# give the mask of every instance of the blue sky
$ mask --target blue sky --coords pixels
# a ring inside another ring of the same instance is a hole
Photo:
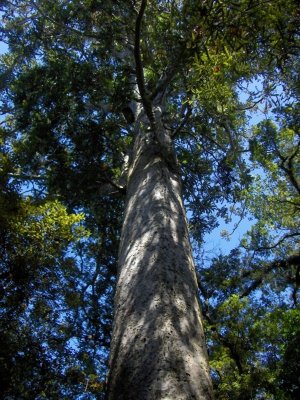
[[[212,233],[205,235],[205,242],[204,249],[207,254],[211,254],[213,256],[221,252],[227,254],[234,248],[237,247],[240,241],[244,235],[254,222],[246,218],[241,221],[240,222],[239,217],[234,217],[231,223],[227,224],[224,220],[220,220],[220,225]],[[249,114],[250,118],[249,123],[249,128],[253,125],[258,123],[264,117],[261,112],[257,111],[257,112]],[[0,55],[5,53],[7,50],[7,45],[0,41]],[[259,81],[254,81],[251,85],[252,89],[261,86]],[[247,99],[246,94],[241,92],[241,99],[244,103]],[[222,235],[223,231],[227,231],[230,235],[228,239]],[[237,222],[238,226],[236,227]]]
[[[5,53],[7,50],[7,45],[1,41],[0,42],[0,55]]]

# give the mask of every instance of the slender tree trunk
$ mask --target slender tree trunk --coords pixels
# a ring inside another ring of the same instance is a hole
[[[212,389],[207,359],[207,355],[197,294],[197,286],[184,208],[181,196],[181,187],[179,175],[176,169],[174,151],[171,146],[171,140],[161,125],[156,136],[141,123],[139,133],[137,134],[128,176],[127,203],[119,253],[119,273],[115,301],[115,315],[111,349],[108,400],[146,400],[167,399],[172,400],[213,399]]]

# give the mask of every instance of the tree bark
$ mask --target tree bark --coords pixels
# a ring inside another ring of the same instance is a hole
[[[213,395],[207,359],[207,354],[197,293],[197,284],[188,233],[187,223],[181,195],[181,184],[175,161],[175,153],[169,136],[160,124],[156,135],[142,121],[136,138],[132,158],[128,174],[127,193],[127,202],[119,252],[119,270],[115,301],[115,313],[111,349],[108,394],[108,400],[146,400],[167,399],[171,400],[212,399]]]

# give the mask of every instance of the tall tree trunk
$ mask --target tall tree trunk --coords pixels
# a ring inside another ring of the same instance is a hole
[[[166,399],[174,400],[209,399],[213,398],[199,304],[197,296],[197,286],[184,208],[181,196],[180,178],[175,166],[171,159],[176,160],[174,150],[169,146],[171,139],[161,127],[158,131],[161,139],[158,141],[151,131],[137,133],[128,179],[127,203],[119,253],[119,273],[115,301],[115,316],[111,348],[110,371],[108,394],[109,400],[143,400]]]

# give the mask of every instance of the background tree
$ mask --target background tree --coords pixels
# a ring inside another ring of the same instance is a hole
[[[101,398],[105,382],[107,350],[109,346],[113,291],[116,274],[116,257],[125,198],[123,172],[124,156],[131,153],[134,129],[130,106],[136,98],[134,85],[137,73],[133,51],[140,2],[62,1],[54,2],[40,1],[2,1],[2,39],[10,47],[1,62],[2,99],[1,242],[3,285],[2,291],[4,382],[6,396],[29,398],[37,397],[58,398]],[[298,178],[299,120],[297,111],[299,100],[298,60],[299,48],[299,9],[295,1],[242,1],[164,2],[148,1],[140,33],[140,49],[145,85],[152,101],[158,93],[163,92],[165,105],[163,124],[171,133],[181,170],[183,189],[195,254],[201,254],[204,235],[218,225],[221,217],[229,220],[233,211],[241,218],[248,212],[257,220],[240,248],[227,256],[216,257],[208,267],[199,256],[200,283],[217,398],[298,398],[299,384],[294,373],[297,360],[291,349],[300,333],[295,329],[297,318],[297,288],[299,284],[299,262],[297,246],[299,235],[299,182]],[[251,130],[247,129],[247,111],[256,108],[262,109],[267,119]],[[33,366],[34,378],[26,375],[25,364]],[[239,97],[241,91],[249,95],[243,105]],[[82,228],[74,228],[80,222]]]

